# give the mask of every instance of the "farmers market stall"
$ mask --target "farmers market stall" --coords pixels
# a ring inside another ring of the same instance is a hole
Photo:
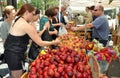
[[[117,55],[117,54],[113,48],[105,47],[104,47],[96,40],[95,40],[91,42],[88,40],[84,39],[84,36],[76,36],[76,32],[69,31],[68,33],[62,36],[60,36],[61,42],[58,46],[60,47],[57,49],[49,50],[51,49],[42,50],[35,60],[34,61],[30,63],[29,67],[29,71],[22,76],[22,78],[27,78],[25,77],[32,78],[48,78],[46,77],[53,78],[61,78],[59,77],[68,78],[72,78],[70,77],[77,78],[102,78],[104,77],[100,77],[102,73],[103,75],[105,71],[106,71],[108,66],[102,67],[105,60],[105,64],[109,65],[109,64],[112,60],[116,59]],[[87,43],[84,43],[85,42]]]
[[[56,49],[52,49],[52,50],[48,48],[44,50],[40,51],[40,53],[35,60],[32,61],[34,62],[31,62],[28,69],[29,71],[23,74],[22,78],[105,78],[105,77],[107,78],[106,73],[106,72],[108,69],[110,63],[117,58],[119,54],[118,52],[118,48],[116,46],[108,47],[110,46],[104,47],[103,46],[103,45],[96,40],[91,41],[87,40],[88,37],[89,40],[90,36],[89,30],[85,31],[79,31],[75,32],[68,30],[67,34],[65,34],[59,37],[61,40],[60,44],[58,46],[60,47]],[[72,23],[72,27],[73,26],[76,24]],[[69,1],[73,1],[75,0],[71,0]],[[69,3],[70,5],[73,3]],[[85,37],[87,36],[87,38]]]

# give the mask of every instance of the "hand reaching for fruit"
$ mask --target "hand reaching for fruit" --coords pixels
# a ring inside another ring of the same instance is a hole
[[[64,24],[63,23],[59,23],[60,26],[64,26]]]
[[[60,39],[58,38],[56,38],[56,40],[51,41],[55,44],[59,44],[60,43]]]
[[[100,78],[108,78],[106,75],[100,74]]]
[[[73,31],[77,31],[78,29],[78,27],[71,27],[72,32]]]

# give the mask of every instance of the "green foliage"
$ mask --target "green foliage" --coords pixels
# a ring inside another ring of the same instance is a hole
[[[17,3],[17,8],[19,8],[23,5],[22,4],[26,3],[30,3],[31,4],[35,7],[43,11],[49,8],[54,6],[58,6],[59,4],[59,0],[19,0],[18,5]]]
[[[31,4],[33,5],[37,8],[42,9],[40,10],[45,10],[53,6],[58,6],[59,2],[59,0],[31,0]]]
[[[23,4],[26,2],[23,0],[19,0],[18,4],[17,5],[18,10],[22,5]]]

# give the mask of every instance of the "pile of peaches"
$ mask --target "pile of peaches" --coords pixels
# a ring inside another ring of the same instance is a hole
[[[85,51],[86,44],[85,46],[85,44],[90,41],[86,40],[85,40],[83,36],[80,37],[74,35],[76,34],[71,34],[73,33],[65,35],[64,35],[58,38],[62,39],[61,40],[61,43],[57,46],[68,47],[69,49],[73,49],[77,52],[79,52],[79,51],[84,53]]]

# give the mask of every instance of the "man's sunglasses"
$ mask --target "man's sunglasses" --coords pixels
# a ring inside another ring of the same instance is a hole
[[[96,9],[93,11],[98,11],[100,9]]]

